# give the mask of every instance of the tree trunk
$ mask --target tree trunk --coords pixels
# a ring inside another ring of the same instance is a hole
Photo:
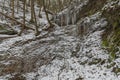
[[[46,6],[44,0],[42,0],[43,2],[43,6],[45,13],[48,23],[49,23],[50,27],[53,27],[53,25],[49,19],[49,18],[48,14],[46,10]]]
[[[23,23],[22,28],[19,34],[18,35],[20,36],[25,28],[25,17],[26,9],[25,11],[26,0],[23,0]]]
[[[31,17],[30,22],[32,22],[33,24],[34,20],[34,0],[31,0]]]

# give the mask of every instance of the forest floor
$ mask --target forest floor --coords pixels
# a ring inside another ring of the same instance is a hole
[[[83,35],[83,37],[79,36],[78,35],[78,30],[77,26],[81,24],[79,24],[64,26],[60,26],[56,25],[51,29],[47,31],[42,31],[45,27],[41,27],[46,24],[47,24],[47,21],[45,17],[41,19],[39,19],[40,24],[42,24],[42,25],[39,29],[41,32],[39,36],[35,36],[33,31],[31,30],[23,31],[25,32],[21,35],[23,36],[11,35],[0,35],[1,39],[0,40],[0,80],[18,80],[16,79],[25,80],[36,80],[120,80],[120,58],[118,58],[112,61],[110,61],[110,56],[108,52],[103,48],[102,43],[102,36],[101,36],[104,30],[104,28],[107,24],[107,21],[103,18],[100,17],[102,13],[98,12],[88,17],[86,17],[80,20],[84,22],[83,24],[88,25],[90,27],[87,35]],[[10,22],[9,21],[11,20],[0,20],[0,24],[9,24]],[[21,30],[17,27],[20,25],[16,25],[12,27],[18,31]],[[1,37],[5,37],[6,36],[11,36],[11,38],[8,38],[4,39]],[[21,13],[15,16],[20,17]],[[27,17],[29,18],[30,14],[28,13]],[[42,13],[44,17],[44,12],[42,12]],[[37,12],[37,7],[36,10]]]

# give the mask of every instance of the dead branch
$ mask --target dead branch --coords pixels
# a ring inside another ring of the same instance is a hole
[[[5,17],[10,19],[18,23],[19,24],[26,26],[24,27],[26,28],[34,30],[34,28],[28,27],[28,26],[23,24],[23,23],[16,20],[16,19],[9,16],[4,13],[0,12],[1,15],[5,16]]]

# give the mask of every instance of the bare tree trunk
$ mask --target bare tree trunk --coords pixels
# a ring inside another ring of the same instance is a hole
[[[12,12],[11,15],[13,19],[14,17],[14,11],[15,13],[14,8],[15,4],[14,6],[14,0],[11,0],[10,3],[10,7]],[[12,21],[11,24],[12,26],[14,23],[14,21]]]
[[[30,22],[32,22],[33,24],[34,20],[34,0],[31,0],[31,18]]]
[[[37,22],[36,15],[34,7],[34,2],[33,5],[33,11],[35,22],[35,34],[36,36],[39,35],[38,27]]]
[[[17,14],[19,11],[19,0],[17,0]]]
[[[25,11],[26,0],[23,0],[23,23],[22,28],[19,34],[18,35],[20,36],[25,28],[25,17],[26,9]]]
[[[14,0],[12,0],[11,4],[12,6],[12,16],[14,19]]]
[[[38,0],[39,8],[39,13],[38,14],[39,18],[42,18],[42,16],[40,12],[41,12],[41,7],[40,0]]]
[[[43,6],[45,13],[48,23],[49,23],[50,27],[53,27],[53,25],[49,19],[49,18],[48,14],[46,10],[46,6],[44,0],[42,0],[43,2]]]

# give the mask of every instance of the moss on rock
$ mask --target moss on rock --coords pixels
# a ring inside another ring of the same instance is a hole
[[[102,36],[102,41],[103,39],[102,44],[105,48],[106,46],[106,48],[108,51],[110,55],[111,60],[112,59],[115,59],[117,55],[116,56],[116,52],[120,51],[119,50],[118,47],[120,47],[120,12],[119,14],[120,10],[120,6],[116,4],[114,4],[114,8],[109,8],[107,9],[102,12],[102,16],[106,18],[108,22],[108,26],[107,24],[106,29],[104,32]]]

